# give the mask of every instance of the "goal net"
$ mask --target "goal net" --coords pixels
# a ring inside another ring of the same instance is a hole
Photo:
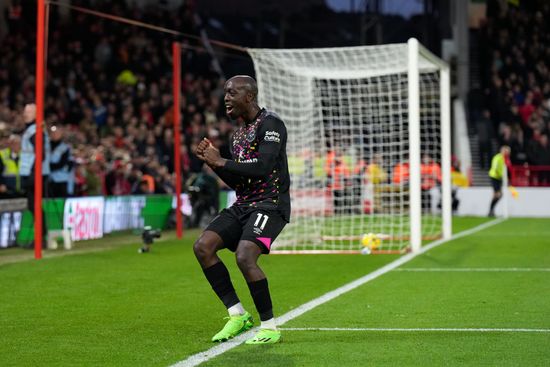
[[[356,252],[360,251],[399,252],[419,248],[422,240],[432,240],[450,234],[450,177],[450,153],[448,130],[449,119],[448,68],[444,63],[413,40],[406,44],[397,44],[343,48],[303,49],[248,49],[254,63],[259,90],[259,103],[280,115],[288,129],[287,151],[291,178],[292,219],[274,245],[273,251],[338,252]]]

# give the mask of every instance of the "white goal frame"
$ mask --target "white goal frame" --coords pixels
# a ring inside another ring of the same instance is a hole
[[[415,253],[419,252],[422,244],[421,163],[421,138],[420,83],[419,78],[421,72],[437,73],[439,78],[439,126],[441,174],[441,237],[448,240],[452,234],[451,183],[450,75],[449,66],[419,43],[416,39],[412,38],[405,44],[401,44],[374,46],[362,46],[353,48],[269,50],[265,49],[247,49],[253,60],[257,78],[259,91],[259,103],[265,107],[270,108],[266,101],[266,91],[272,87],[262,75],[266,73],[262,68],[262,57],[267,57],[284,53],[327,51],[342,52],[353,50],[366,53],[380,49],[394,49],[399,46],[400,53],[407,62],[401,62],[398,67],[391,65],[386,69],[379,67],[369,70],[354,70],[348,69],[334,70],[340,79],[344,78],[355,79],[375,77],[403,73],[407,73],[408,103],[409,175],[409,211],[410,231],[409,242],[410,250]],[[308,78],[335,79],[333,71],[304,65],[284,69],[297,78]],[[342,253],[359,252],[347,250],[337,251],[312,250],[302,252],[309,253],[338,252]],[[308,91],[300,91],[299,93],[308,93]],[[288,124],[282,114],[283,121]],[[406,46],[407,52],[402,52]]]

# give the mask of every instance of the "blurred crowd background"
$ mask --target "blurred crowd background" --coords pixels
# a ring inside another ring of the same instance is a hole
[[[71,149],[52,165],[52,170],[70,167],[72,173],[66,195],[79,196],[93,195],[162,194],[175,192],[171,47],[172,37],[162,33],[129,26],[121,27],[119,23],[76,12],[63,19],[59,12],[61,8],[53,6],[50,10],[47,52],[47,73],[45,101],[45,130],[51,138],[53,149],[63,142]],[[479,32],[481,84],[471,89],[469,111],[479,142],[480,164],[486,169],[500,145],[510,145],[512,165],[550,166],[550,64],[550,27],[547,21],[550,15],[550,4],[543,1],[523,2],[518,6],[511,6],[505,1],[488,1],[487,16]],[[5,161],[16,159],[25,127],[23,112],[25,104],[34,102],[35,84],[36,5],[34,1],[8,0],[4,16],[9,27],[0,41],[0,139],[1,160],[0,196],[20,195],[23,189],[18,180],[7,180],[10,173]],[[201,42],[184,41],[182,91],[182,144],[177,150],[181,156],[184,191],[199,175],[211,175],[192,152],[199,140],[206,136],[219,148],[224,157],[229,157],[228,139],[236,125],[226,119],[223,104],[223,86],[225,79],[218,62]],[[143,21],[200,37],[207,24],[214,37],[222,36],[222,29],[233,29],[231,41],[250,46],[251,38],[233,39],[237,34],[250,35],[250,23],[233,15],[223,24],[205,14],[200,16],[194,1],[186,1],[176,9],[160,6],[139,7],[120,1],[93,1],[94,10]],[[295,42],[304,40],[315,46],[317,41],[303,33],[287,37]],[[316,7],[307,14],[326,19],[326,8]],[[337,36],[345,43],[355,41],[351,34],[330,34],[330,40]],[[299,17],[286,19],[293,24],[316,24]],[[260,34],[265,42],[278,39],[273,29],[270,37]],[[412,28],[402,27],[404,35],[410,36]],[[231,65],[243,63],[242,58],[231,59]],[[91,1],[80,1],[75,4],[90,7]],[[430,24],[429,13],[420,19]],[[540,178],[550,182],[549,174]],[[331,17],[347,23],[343,17]],[[412,17],[410,23],[419,22]]]
[[[69,185],[68,195],[80,196],[91,195],[161,194],[174,192],[174,151],[171,49],[171,38],[161,33],[130,27],[121,27],[118,23],[75,12],[66,22],[60,22],[53,10],[50,16],[44,119],[53,145],[62,140],[72,148],[67,158],[74,175]],[[185,49],[182,62],[183,75],[182,88],[182,143],[178,150],[181,157],[184,184],[202,171],[202,163],[193,155],[194,147],[202,137],[207,136],[221,151],[224,156],[228,156],[227,138],[235,127],[226,119],[222,101],[224,79],[212,69],[211,58],[203,49]],[[0,44],[0,120],[1,148],[17,150],[24,129],[23,110],[25,105],[34,101],[35,64],[34,57],[35,38],[34,33],[35,10],[31,4],[14,2],[14,6],[8,9],[9,31]],[[135,19],[145,19],[150,23],[192,34],[197,34],[192,6],[188,4],[170,12],[154,8],[142,10],[126,7],[123,2],[105,2],[98,10]],[[21,187],[8,187],[4,184],[0,191],[5,195],[17,194]]]
[[[519,165],[550,166],[550,145],[548,139],[550,132],[550,25],[547,20],[550,16],[550,3],[543,1],[522,1],[520,7],[504,2],[493,1],[488,13],[487,19],[479,31],[479,37],[481,88],[473,88],[469,105],[472,118],[476,123],[476,129],[479,140],[479,159],[483,168],[488,168],[492,155],[497,152],[496,143],[511,146],[511,164]],[[546,184],[550,184],[547,175],[540,175]]]

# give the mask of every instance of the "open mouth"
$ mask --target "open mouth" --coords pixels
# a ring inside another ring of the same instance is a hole
[[[233,106],[229,105],[224,106],[226,107],[226,113],[227,115],[231,115],[233,111]]]

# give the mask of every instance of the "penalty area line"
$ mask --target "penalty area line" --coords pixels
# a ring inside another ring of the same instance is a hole
[[[421,248],[419,252],[415,253],[409,253],[378,269],[368,274],[308,302],[290,311],[276,319],[276,324],[281,325],[321,305],[346,293],[376,278],[393,270],[410,261],[419,255],[423,254],[444,243],[470,235],[498,224],[505,220],[500,218],[482,224],[467,230],[457,233],[450,238],[437,240]],[[256,330],[255,328],[227,342],[213,347],[205,351],[194,354],[185,359],[174,364],[170,367],[189,367],[196,366],[224,353],[240,345],[247,339],[252,337]]]
[[[283,331],[361,331],[384,332],[471,332],[488,333],[492,332],[501,333],[550,333],[550,329],[515,328],[279,328]]]

